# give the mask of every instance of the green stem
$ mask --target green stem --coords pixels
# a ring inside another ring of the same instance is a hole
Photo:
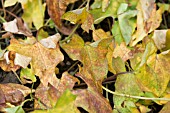
[[[108,89],[103,86],[102,87],[103,89],[110,93],[114,95],[125,97],[138,99],[149,100],[157,100],[170,101],[170,98],[152,98],[146,97],[134,96],[126,94],[125,94],[114,92]]]
[[[60,41],[61,44],[67,41],[68,40],[70,40],[72,35],[73,35],[79,26],[79,24],[77,24],[75,28],[73,30],[70,35],[63,40]]]

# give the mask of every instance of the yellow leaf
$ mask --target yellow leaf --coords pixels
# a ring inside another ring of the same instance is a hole
[[[57,44],[56,43],[56,48],[52,49],[51,48],[47,48],[40,43],[41,42],[37,42],[34,44],[27,44],[21,43],[17,40],[12,38],[10,46],[9,45],[8,50],[16,52],[20,54],[31,58],[32,59],[31,61],[32,67],[36,75],[40,77],[41,82],[46,86],[47,86],[48,82],[50,82],[51,81],[50,76],[52,76],[54,72],[55,74],[55,69],[56,65],[64,59],[64,57],[62,53],[61,53],[59,49],[59,45]]]

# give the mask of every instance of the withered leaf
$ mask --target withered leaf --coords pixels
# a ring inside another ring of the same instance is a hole
[[[22,104],[20,103],[24,101],[24,97],[26,97],[30,92],[31,94],[31,89],[30,89],[27,87],[19,84],[9,83],[7,84],[0,84],[0,106],[7,103],[10,103],[14,105],[17,105]]]
[[[164,8],[162,7],[160,7],[157,11],[156,8],[156,3],[155,5],[154,0],[149,0],[151,1],[145,0],[146,1],[140,0],[138,3],[137,7],[138,11],[137,18],[137,29],[133,36],[133,41],[131,41],[131,45],[133,46],[137,44],[140,41],[146,36],[147,36],[148,33],[150,33],[160,26],[160,24],[162,20],[162,13],[164,12]]]
[[[15,58],[15,53],[14,52],[10,52],[8,51],[4,53],[4,57],[1,61],[0,59],[0,67],[5,71],[16,71],[22,66],[17,65],[16,66],[14,62]]]
[[[60,51],[59,46],[56,41],[56,48],[53,49],[44,47],[40,42],[36,42],[35,44],[26,44],[22,43],[15,39],[12,39],[11,42],[10,47],[9,45],[8,50],[16,52],[20,54],[31,58],[32,59],[31,61],[32,67],[34,71],[35,75],[39,76],[42,83],[46,86],[49,84],[47,83],[53,80],[49,78],[52,77],[53,73],[54,75],[56,65],[64,59],[64,57],[62,53]]]
[[[93,23],[93,19],[92,15],[88,12],[86,8],[81,8],[83,9],[78,9],[71,11],[65,13],[62,17],[62,19],[68,20],[69,21],[74,24],[78,24],[76,23],[81,24],[83,24],[81,26],[83,30],[84,30],[89,33],[89,28],[90,30]]]
[[[102,83],[96,83],[99,81],[94,81],[94,79],[92,79],[92,75],[91,75],[86,72],[86,73],[81,71],[80,73],[75,76],[81,77],[86,83],[87,83],[88,87],[87,89],[80,89],[72,91],[73,93],[73,94],[77,95],[77,97],[75,103],[77,107],[81,107],[87,111],[91,113],[111,113],[112,111],[112,109],[109,103],[106,99],[106,98],[103,97],[100,91],[99,89],[98,91],[98,88],[101,84]],[[98,84],[99,86],[97,86]]]
[[[24,34],[26,36],[31,37],[32,35],[31,31],[29,29],[22,19],[23,18],[16,18],[12,21],[3,23],[3,26],[6,31],[17,34]]]
[[[72,30],[67,28],[63,26],[63,24],[61,20],[61,17],[65,12],[68,4],[73,3],[78,0],[46,0],[48,11],[49,16],[50,14],[51,19],[52,19],[59,30],[61,32],[66,35],[69,35],[70,34]]]
[[[55,85],[50,85],[50,83],[48,87],[43,86],[43,84],[40,85],[37,89],[35,93],[35,96],[38,98],[44,103],[48,106],[50,107],[54,107],[54,106],[56,103],[59,97],[63,94],[66,89],[68,89],[72,90],[73,87],[76,82],[79,82],[79,80],[66,72],[65,71],[62,75],[62,78],[61,79],[57,79]],[[37,103],[39,102],[35,101],[34,108],[38,108],[42,107]]]

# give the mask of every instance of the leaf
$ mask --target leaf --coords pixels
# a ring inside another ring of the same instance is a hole
[[[25,112],[22,107],[23,106],[17,106],[15,107],[9,108],[5,108],[5,111],[8,113],[25,113]]]
[[[120,28],[121,33],[125,42],[126,42],[126,45],[128,45],[131,40],[132,36],[131,36],[133,32],[133,28],[137,27],[136,26],[134,27],[131,25],[129,21],[131,20],[129,19],[135,16],[136,16],[137,12],[137,10],[132,10],[126,11],[128,7],[128,4],[122,3],[118,9],[117,13],[118,15],[118,20]],[[135,24],[134,22],[133,24]]]
[[[16,18],[12,21],[3,23],[3,27],[6,31],[17,34],[24,34],[26,36],[31,37],[32,35],[31,31],[29,29],[26,24],[26,22],[25,24],[21,18]]]
[[[109,32],[106,32],[102,29],[95,29],[97,30],[93,30],[93,39],[96,41],[101,39],[110,38],[111,36]]]
[[[126,70],[124,61],[119,57],[115,58],[112,58],[112,67],[115,71],[116,73],[125,72]]]
[[[88,72],[95,81],[99,82],[99,84],[100,84],[102,80],[103,80],[106,75],[108,70],[107,61],[104,55],[102,54],[104,53],[96,48],[89,46],[91,45],[87,45],[82,49],[81,54],[81,61],[83,64],[83,68],[84,66],[83,70],[85,71],[84,73],[85,75],[83,76],[88,78],[86,74],[86,72],[87,70]]]
[[[71,3],[73,3],[77,1],[78,0],[47,0],[46,3],[47,3],[48,13],[49,14],[51,19],[53,20],[59,31],[66,35],[68,35],[73,31],[65,27],[64,26],[61,20],[62,15],[65,13],[67,6],[68,5]]]
[[[124,0],[110,0],[110,3],[104,13],[102,10],[104,9],[100,8],[93,9],[89,12],[93,15],[94,19],[94,24],[98,24],[99,23],[103,20],[108,17],[112,17],[113,18],[117,17],[117,10],[121,2],[122,3],[127,1]]]
[[[170,102],[168,102],[168,104],[167,102],[159,113],[166,113],[170,112],[170,108],[169,105],[170,107]]]
[[[75,103],[77,107],[80,107],[84,109],[90,113],[111,113],[112,109],[109,103],[102,95],[102,94],[93,90],[90,90],[90,88],[86,89],[81,89],[73,91],[73,94],[77,95],[77,97]]]
[[[26,21],[29,25],[29,27],[33,26],[31,25],[32,23],[33,21],[33,23],[36,28],[37,29],[41,28],[44,24],[44,15],[46,4],[44,4],[46,3],[42,4],[42,0],[34,0],[32,1],[28,0],[26,3],[22,4],[22,8],[24,9],[24,12],[22,16],[25,22]]]
[[[75,75],[77,76],[84,80],[85,82],[88,86],[88,88],[86,89],[81,89],[73,91],[73,94],[77,95],[76,101],[75,103],[77,107],[81,107],[87,111],[91,113],[111,113],[112,110],[110,105],[106,99],[102,96],[100,88],[101,82],[96,78],[94,78],[95,76],[87,72],[86,69],[82,68],[83,69],[79,68],[80,72]]]
[[[24,56],[17,53],[15,55],[14,64],[17,65],[22,66],[20,67],[26,68],[29,64],[31,60],[31,58],[29,57]]]
[[[138,84],[136,80],[136,78],[134,74],[125,74],[118,76],[115,84],[115,92],[121,93],[123,94],[134,95],[139,96],[143,95],[143,93],[139,86],[138,85]],[[118,96],[114,96],[114,103],[117,110],[122,112],[123,113],[129,112],[130,113],[129,109],[126,108],[131,107],[131,105],[126,104],[124,108],[122,105],[122,104],[128,102],[126,101],[132,102],[132,103],[137,101],[139,99],[135,99],[124,97]]]
[[[102,6],[102,10],[104,13],[107,8],[110,2],[110,0],[95,0],[93,4],[91,6],[92,9],[99,8]]]
[[[62,53],[61,53],[59,49],[59,46],[56,41],[56,48],[52,49],[51,48],[47,48],[40,43],[41,42],[37,42],[34,44],[27,44],[21,43],[17,40],[12,38],[10,46],[8,46],[8,50],[16,52],[20,54],[31,58],[31,64],[34,71],[35,75],[39,76],[42,83],[46,86],[47,86],[48,82],[52,81],[52,78],[49,77],[52,76],[54,74],[56,65],[64,59],[64,57]]]
[[[115,43],[116,41],[120,46],[121,42],[123,42],[124,41],[123,36],[122,36],[120,28],[119,23],[118,21],[115,21],[113,26],[111,30],[113,35],[115,39]]]
[[[50,107],[54,107],[54,106],[60,97],[64,92],[67,89],[72,90],[73,87],[76,82],[79,82],[79,80],[66,72],[65,71],[62,75],[62,78],[60,80],[58,79],[54,82],[57,82],[53,85],[49,85],[48,87],[44,87],[43,84],[40,84],[40,85],[37,89],[35,93],[35,96],[38,98],[44,103],[48,106]],[[41,106],[37,103],[39,102],[35,101],[34,108],[41,108]]]
[[[15,5],[18,1],[19,2],[22,4],[26,3],[28,0],[5,0],[4,5],[4,7],[7,7]]]
[[[36,82],[36,77],[35,77],[32,67],[31,69],[27,68],[23,69],[25,68],[22,68],[20,73],[20,77],[23,83],[28,83],[30,82],[26,79],[30,79],[32,82]]]
[[[56,48],[56,46],[58,42],[61,38],[61,37],[59,33],[56,34],[51,36],[50,36],[47,38],[42,39],[41,38],[40,43],[47,48],[54,48],[52,49]]]
[[[13,52],[6,51],[8,52],[5,52],[3,57],[5,57],[1,60],[0,61],[0,67],[5,71],[16,71],[21,67],[19,65],[15,65],[14,61],[15,59],[15,53]]]
[[[169,43],[168,45],[169,39],[169,34],[170,30],[155,30],[152,38],[153,38],[154,41],[158,49],[162,50],[163,49],[168,49],[169,47]]]
[[[65,90],[58,100],[56,104],[52,109],[44,110],[34,110],[34,112],[32,113],[65,113],[69,111],[69,113],[80,113],[76,106],[75,107],[75,103],[76,95],[73,95],[69,89],[68,89],[66,90]]]
[[[74,36],[72,36],[70,41],[67,43],[60,44],[61,46],[66,52],[69,56],[71,58],[74,60],[81,60],[80,55],[80,53],[84,46],[85,45],[83,40],[79,35],[75,34],[72,35]]]
[[[135,45],[140,41],[146,36],[147,36],[148,33],[150,33],[160,26],[160,24],[162,20],[162,13],[164,12],[164,8],[162,8],[162,7],[157,10],[156,9],[156,5],[153,3],[156,1],[152,0],[149,1],[147,0],[144,1],[140,0],[140,2],[138,2],[137,8],[138,12],[137,17],[137,31],[134,33],[133,38],[133,39],[130,45],[134,46]]]
[[[160,97],[165,91],[169,82],[169,69],[168,71],[169,63],[169,52],[167,53],[155,54],[151,56],[150,57],[147,62],[147,65],[144,65],[142,66],[137,74],[138,82],[142,90],[152,92],[157,96]]]
[[[124,62],[133,57],[132,53],[131,55],[131,50],[128,48],[127,48],[125,43],[121,43],[119,46],[117,43],[116,47],[113,52],[113,57],[116,58],[117,58],[119,55],[120,59],[121,57]]]
[[[156,4],[160,7],[163,7],[165,11],[166,11],[170,12],[170,5],[165,3],[158,3]]]
[[[62,17],[62,19],[68,20],[69,21],[74,24],[78,24],[76,23],[81,24],[83,24],[81,26],[83,30],[84,30],[89,33],[89,28],[90,30],[93,23],[93,19],[92,15],[88,12],[86,8],[81,8],[83,9],[78,9],[71,11],[65,13]]]
[[[0,95],[1,93],[0,98],[1,102],[0,100],[0,105],[8,103],[10,103],[14,105],[20,105],[22,101],[23,102],[24,101],[24,97],[26,97],[30,92],[31,94],[31,89],[30,89],[27,87],[19,84],[9,83],[7,84],[0,84]]]
[[[53,110],[48,110],[51,112],[53,112],[62,113],[70,111],[68,112],[72,113],[79,113],[78,109],[77,108],[74,103],[75,103],[76,95],[74,95],[67,89],[61,96],[58,100]]]
[[[8,7],[16,4],[18,0],[6,0],[4,3],[4,7]]]

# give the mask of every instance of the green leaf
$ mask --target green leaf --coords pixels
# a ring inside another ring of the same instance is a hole
[[[115,58],[113,58],[112,61],[112,66],[116,72],[116,73],[125,72],[126,70],[124,61],[119,57]]]
[[[118,21],[115,21],[113,26],[111,30],[116,42],[120,45],[122,41],[123,42],[124,41],[123,37],[121,33],[120,26]]]
[[[119,8],[117,14],[118,12],[118,20],[120,28],[121,33],[125,42],[126,42],[126,45],[128,45],[131,40],[133,31],[133,27],[134,29],[135,27],[131,25],[129,21],[130,19],[131,18],[135,16],[136,16],[137,12],[137,10],[132,10],[126,11],[128,6],[128,4],[124,4],[122,3]],[[134,23],[136,22],[132,23],[132,24],[136,24]]]
[[[117,10],[120,4],[120,3],[124,3],[127,1],[125,0],[110,0],[110,3],[104,13],[102,10],[102,8],[99,8],[93,9],[89,12],[93,15],[94,19],[94,23],[97,24],[101,22],[103,20],[108,17],[112,17],[113,18],[117,17]]]
[[[137,80],[136,82],[136,78],[134,74],[124,74],[119,76],[118,75],[115,85],[115,90],[116,88],[115,92],[126,94],[130,95],[134,95],[139,96],[143,95],[143,93],[138,85]],[[114,103],[116,108],[117,109],[121,111],[121,113],[131,113],[129,109],[126,108],[131,107],[131,105],[127,104],[126,103],[125,107],[122,107],[122,104],[127,101],[130,101],[132,103],[138,101],[138,99],[129,98],[125,97],[115,96],[112,98],[114,99]]]
[[[8,113],[25,113],[22,107],[23,106],[18,106],[10,108],[5,108],[5,111]]]
[[[31,67],[31,69],[27,68],[23,69],[25,68],[22,68],[20,74],[21,80],[25,81],[24,78],[29,79],[33,82],[36,82],[36,78],[34,73],[32,69]]]
[[[78,109],[77,108],[74,104],[74,103],[76,99],[76,95],[73,95],[70,90],[66,90],[63,94],[58,100],[55,106],[52,110],[49,110],[50,112],[55,113],[65,113],[69,111],[69,113],[79,113]]]
[[[24,10],[24,12],[22,16],[25,22],[26,21],[29,25],[30,28],[32,23],[33,21],[33,23],[36,28],[37,29],[38,29],[43,26],[44,18],[45,5],[46,6],[45,4],[42,4],[42,0],[34,0],[32,1],[28,0],[27,3],[23,4],[22,5],[22,6]]]

